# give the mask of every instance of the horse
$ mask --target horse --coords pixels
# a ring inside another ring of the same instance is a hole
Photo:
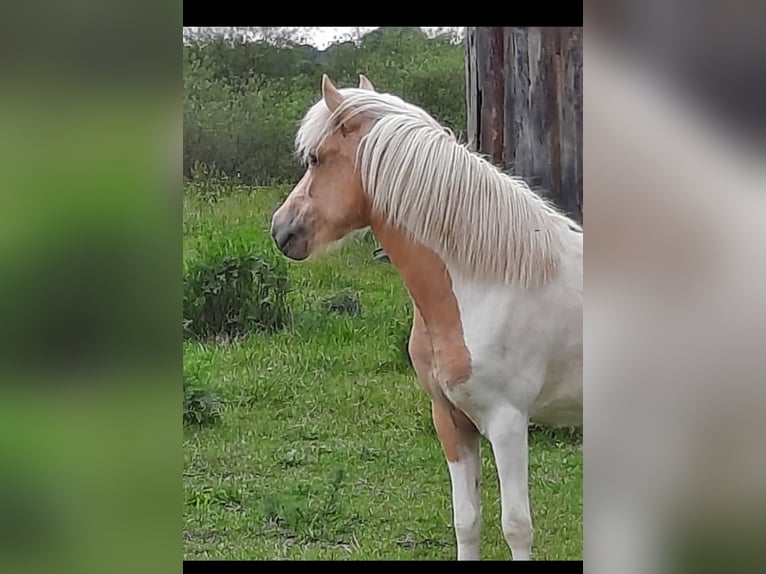
[[[340,242],[348,234],[369,227],[403,280],[412,302],[413,316],[408,349],[417,378],[430,397],[432,417],[447,463],[451,484],[453,522],[459,560],[478,560],[482,514],[480,499],[480,440],[483,435],[491,445],[500,482],[502,530],[513,560],[531,560],[533,537],[528,481],[528,430],[531,422],[551,426],[582,427],[582,285],[583,227],[534,191],[520,178],[507,174],[457,140],[456,136],[423,109],[391,93],[377,92],[368,78],[361,74],[358,87],[340,89],[324,74],[320,98],[302,117],[295,138],[295,150],[307,171],[272,216],[270,232],[277,249],[290,260],[301,261]]]

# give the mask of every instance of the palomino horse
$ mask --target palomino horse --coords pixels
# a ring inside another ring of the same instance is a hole
[[[305,174],[272,218],[271,233],[281,253],[294,260],[304,260],[313,252],[369,225],[401,276],[413,301],[415,315],[408,349],[418,378],[431,397],[433,421],[449,466],[458,560],[478,559],[481,525],[479,436],[483,435],[491,443],[500,479],[503,531],[514,560],[530,560],[533,533],[528,490],[528,422],[552,425],[582,426],[582,266],[583,238],[581,226],[552,207],[520,180],[513,178],[456,142],[454,135],[421,109],[391,94],[377,93],[367,78],[360,76],[360,87],[340,90],[324,75],[321,99],[304,116],[296,137],[297,151],[308,166]]]

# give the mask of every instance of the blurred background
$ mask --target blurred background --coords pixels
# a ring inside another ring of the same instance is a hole
[[[586,386],[585,561],[594,572],[689,572],[758,571],[763,568],[758,550],[765,530],[766,482],[766,384],[762,360],[766,330],[766,315],[762,298],[766,276],[764,209],[766,143],[764,5],[754,2],[590,2],[585,2],[585,193],[587,209],[585,351]]]

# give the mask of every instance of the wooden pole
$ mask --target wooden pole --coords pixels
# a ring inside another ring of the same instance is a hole
[[[466,75],[467,131],[469,148],[491,157],[493,163],[514,174],[525,178],[536,191],[549,198],[582,223],[582,28],[496,27],[469,27],[466,32]]]

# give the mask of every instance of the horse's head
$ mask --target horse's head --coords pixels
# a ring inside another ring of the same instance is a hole
[[[363,191],[362,179],[355,163],[357,151],[361,138],[369,131],[372,122],[360,115],[352,117],[332,116],[343,102],[345,90],[339,90],[325,74],[322,84],[322,99],[312,107],[304,119],[297,139],[307,165],[305,174],[272,217],[271,234],[280,251],[291,259],[302,260],[318,249],[342,238],[351,232],[369,225],[370,205]],[[372,84],[366,77],[360,75],[359,89],[374,91]]]

